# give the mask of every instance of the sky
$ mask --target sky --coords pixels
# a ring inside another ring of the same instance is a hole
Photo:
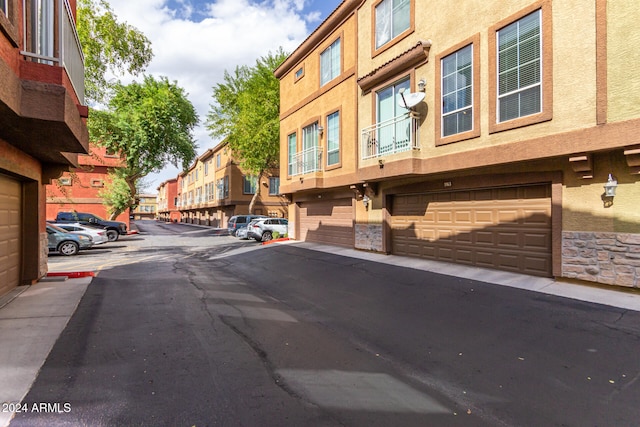
[[[258,58],[276,50],[280,47],[290,53],[296,49],[343,0],[107,0],[120,22],[125,22],[137,28],[151,41],[154,57],[145,73],[158,77],[165,76],[182,87],[198,112],[200,124],[194,131],[199,156],[220,141],[210,138],[204,124],[212,99],[212,87],[222,82],[225,70],[231,72],[239,65],[253,66]],[[159,185],[168,179],[174,178],[181,172],[170,164],[162,172],[145,177],[146,193],[156,193]],[[125,83],[134,80],[132,76],[115,76]]]

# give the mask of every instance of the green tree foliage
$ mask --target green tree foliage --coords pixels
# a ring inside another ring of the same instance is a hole
[[[275,54],[271,53],[258,59],[253,67],[244,66],[235,68],[233,74],[225,71],[223,82],[213,87],[213,103],[207,116],[206,124],[212,138],[226,138],[235,159],[239,161],[241,167],[244,172],[258,177],[258,181],[268,170],[279,167],[279,113],[280,93],[279,82],[272,73],[288,56],[280,48]],[[260,195],[260,185],[256,185],[257,189],[249,207],[251,213],[256,200]]]
[[[184,90],[164,77],[157,79],[147,75],[142,83],[135,82],[128,85],[117,84],[114,89],[114,94],[108,104],[108,110],[102,111],[94,110],[88,124],[91,140],[97,144],[106,147],[108,151],[121,154],[127,165],[121,169],[122,176],[129,188],[131,201],[128,207],[132,206],[137,192],[136,185],[139,179],[153,172],[160,172],[168,163],[186,169],[195,157],[197,147],[193,138],[193,130],[199,121],[194,107],[187,98]],[[116,216],[124,210],[119,209],[111,216]]]
[[[108,71],[115,75],[122,75],[126,73],[133,75],[138,75],[145,70],[153,56],[150,42],[146,36],[134,27],[118,21],[106,0],[79,0],[77,11],[77,28],[85,59],[85,88],[87,100],[98,102],[104,102],[113,86],[113,82],[107,81],[106,75]]]
[[[113,169],[109,174],[108,180],[105,181],[105,187],[97,194],[103,200],[103,204],[107,209],[110,215],[110,219],[115,219],[118,215],[134,205],[135,201],[134,197],[131,192],[129,185],[126,180],[126,177],[121,169]]]

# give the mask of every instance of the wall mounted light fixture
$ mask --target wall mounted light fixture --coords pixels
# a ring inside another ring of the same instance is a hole
[[[369,205],[370,199],[367,195],[364,195],[364,197],[362,199],[363,204],[366,209]]]
[[[423,78],[421,78],[417,84],[418,88],[419,91],[424,92],[426,88],[426,80]]]
[[[318,134],[321,135],[322,135],[324,130],[323,126],[319,125],[317,128]]]
[[[618,185],[617,180],[613,178],[612,174],[609,174],[607,183],[604,186],[605,192],[605,196],[610,197],[614,197],[616,192],[616,189]]]
[[[605,191],[601,198],[602,198],[603,204],[605,208],[610,208],[613,204],[613,200],[616,193],[616,189],[618,185],[617,180],[610,174],[609,174],[607,182],[604,186]]]

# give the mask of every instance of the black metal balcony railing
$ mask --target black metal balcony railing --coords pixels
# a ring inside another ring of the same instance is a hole
[[[80,104],[84,105],[85,88],[84,83],[84,58],[71,8],[68,0],[23,0],[24,44],[25,50],[20,53],[36,62],[63,67],[68,75],[79,100]]]

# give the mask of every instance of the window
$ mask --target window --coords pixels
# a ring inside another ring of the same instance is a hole
[[[295,133],[288,135],[288,173],[290,176],[294,175],[294,168],[295,158],[297,151],[297,138]]]
[[[0,0],[0,12],[3,12],[7,17],[8,15],[8,4],[7,0]]]
[[[279,193],[280,178],[278,177],[270,177],[269,180],[269,195],[278,195]]]
[[[300,67],[295,73],[294,77],[294,81],[296,81],[303,77],[304,75],[304,67]]]
[[[401,151],[410,147],[410,123],[409,110],[400,105],[399,100],[401,99],[400,94],[401,90],[408,91],[410,87],[410,80],[407,78],[377,92],[377,122],[379,126],[377,140],[379,145],[378,150],[378,154],[385,154],[393,152]]]
[[[497,62],[498,84],[497,121],[502,122],[542,112],[542,55],[541,11],[538,10],[501,29],[497,33]]]
[[[327,119],[327,166],[335,165],[340,163],[340,115],[338,111],[329,115]]]
[[[72,184],[72,179],[68,177],[62,177],[64,178],[60,178],[59,181],[60,185],[65,186],[71,186]]]
[[[410,28],[411,22],[411,0],[384,0],[375,7],[375,44],[376,50],[391,40],[399,35],[406,30]]]
[[[220,168],[221,166],[221,155],[219,154],[217,154],[216,159],[216,168]]]
[[[472,130],[473,126],[473,45],[469,45],[442,59],[441,65],[442,111],[442,136],[444,137]]]
[[[208,175],[209,165],[210,161],[206,161],[208,162],[204,162],[204,175],[206,176]]]
[[[341,74],[341,63],[340,59],[341,55],[341,46],[340,39],[337,39],[331,46],[321,53],[320,58],[321,86],[326,84]]]
[[[255,176],[243,176],[243,193],[246,194],[255,194],[255,193],[257,189],[257,177]]]

